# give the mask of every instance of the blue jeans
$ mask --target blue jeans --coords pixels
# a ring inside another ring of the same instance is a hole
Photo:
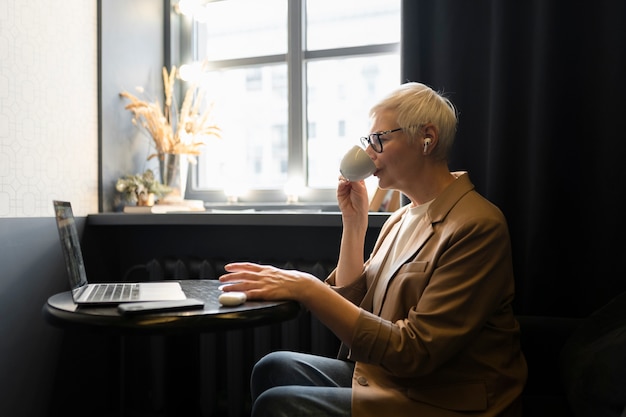
[[[257,362],[253,369],[251,377],[251,390],[253,403],[252,410],[252,417],[312,417],[317,416],[332,417],[349,417],[351,413],[351,387],[354,364],[346,361],[314,355],[282,351],[270,353]]]

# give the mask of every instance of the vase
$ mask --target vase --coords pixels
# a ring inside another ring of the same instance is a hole
[[[159,155],[159,166],[161,181],[164,185],[170,188],[171,192],[164,196],[164,201],[179,201],[184,200],[186,188],[189,162],[187,154],[172,154],[167,153]]]

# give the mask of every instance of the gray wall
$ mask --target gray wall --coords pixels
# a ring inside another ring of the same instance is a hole
[[[101,2],[100,62],[101,68],[100,83],[101,151],[100,149],[102,187],[100,198],[100,211],[113,211],[114,186],[117,179],[123,175],[139,173],[149,169],[158,170],[158,165],[155,159],[147,161],[147,157],[152,153],[149,147],[151,140],[147,135],[143,134],[131,123],[132,114],[123,107],[129,102],[118,95],[123,91],[143,97],[135,88],[142,87],[145,91],[144,97],[158,99],[163,103],[162,70],[164,63],[164,3],[170,3],[162,0],[107,0]]]

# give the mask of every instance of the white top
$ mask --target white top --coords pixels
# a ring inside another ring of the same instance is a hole
[[[391,273],[395,268],[391,268],[396,264],[396,260],[401,258],[408,245],[407,244],[414,235],[419,222],[432,202],[432,200],[421,205],[409,208],[400,221],[400,228],[390,248],[390,252],[382,268],[380,278],[377,283],[374,294],[373,303],[373,310],[377,315],[380,310],[389,280],[391,279]]]

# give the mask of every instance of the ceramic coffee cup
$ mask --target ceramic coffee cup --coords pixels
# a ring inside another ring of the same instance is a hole
[[[367,154],[364,149],[356,145],[355,144],[344,156],[340,164],[340,171],[341,175],[350,181],[359,181],[368,177],[374,173],[376,169],[375,164]]]

